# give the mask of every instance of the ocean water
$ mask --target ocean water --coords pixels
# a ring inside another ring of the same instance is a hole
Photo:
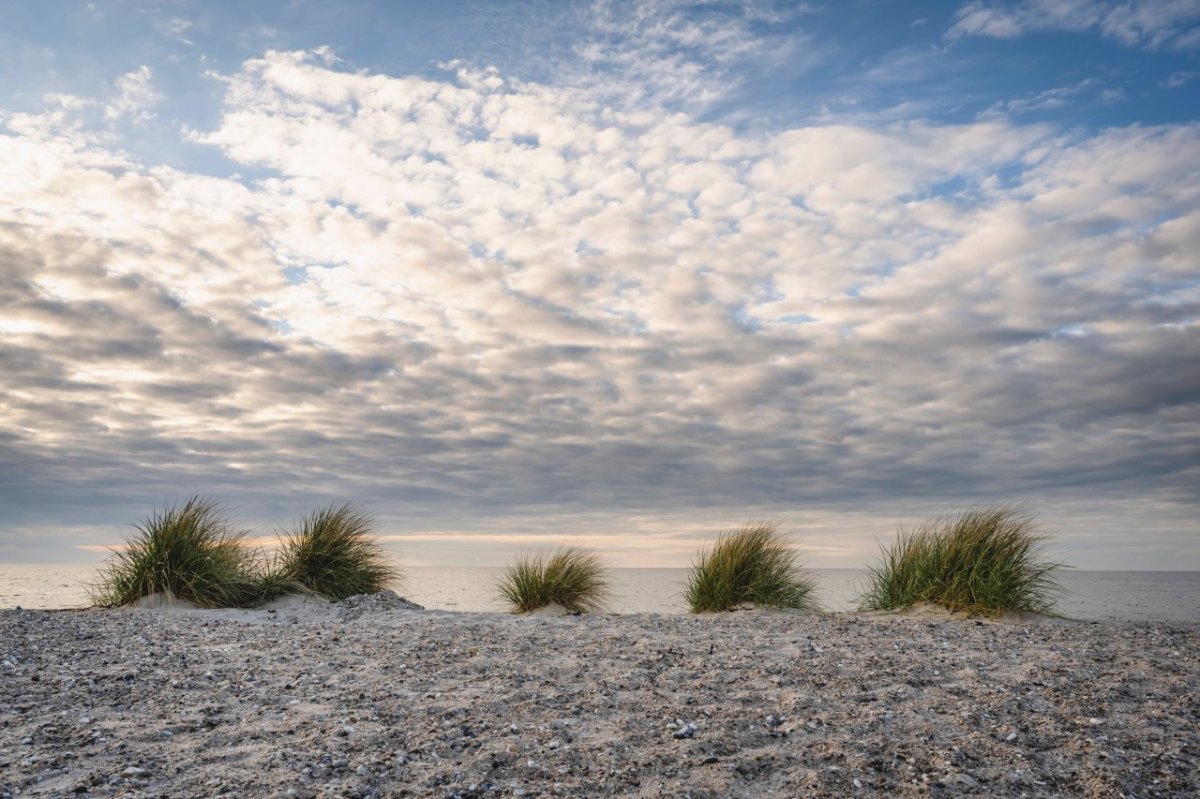
[[[1057,607],[1062,616],[1083,620],[1150,621],[1200,621],[1200,572],[1063,571],[1058,578],[1064,590]],[[495,589],[504,569],[483,567],[424,567],[407,569],[397,592],[429,608],[456,611],[500,611],[505,609]],[[96,565],[0,565],[0,608],[64,608],[88,606],[86,585],[96,577]],[[681,596],[688,569],[611,569],[609,575],[613,591],[610,609],[618,613],[685,613],[687,608]],[[813,569],[817,598],[826,609],[836,611],[853,610],[866,581],[866,571],[850,569]]]

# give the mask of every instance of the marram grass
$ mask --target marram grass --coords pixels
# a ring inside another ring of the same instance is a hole
[[[107,607],[127,605],[152,594],[163,594],[205,607],[235,607],[255,604],[259,598],[261,574],[255,551],[244,543],[244,532],[232,528],[219,504],[212,500],[194,496],[181,505],[171,505],[153,513],[144,523],[135,527],[136,533],[128,539],[124,548],[114,550],[112,558],[101,571],[97,583],[89,587],[90,598],[96,605]]]
[[[798,555],[774,524],[746,525],[732,532],[720,535],[711,550],[703,552],[691,570],[684,595],[692,612],[727,611],[747,602],[766,607],[811,609],[816,607],[812,598],[813,582],[798,564]]]
[[[869,570],[870,585],[860,601],[864,610],[903,609],[924,601],[955,611],[978,615],[997,616],[1008,611],[1051,614],[1056,596],[1061,590],[1052,575],[1061,564],[1040,559],[1045,539],[1028,516],[1010,506],[988,506],[969,510],[957,516],[935,519],[911,531],[902,531],[891,547],[884,550],[880,564]]]
[[[297,586],[334,601],[358,594],[378,593],[399,578],[399,572],[390,564],[386,554],[372,535],[372,518],[348,504],[326,506],[302,517],[294,530],[284,537],[274,565],[265,579],[264,592],[277,595]]]
[[[591,551],[576,547],[563,547],[549,555],[522,556],[507,569],[498,587],[501,595],[510,605],[514,612],[526,613],[555,604],[574,612],[599,612],[605,609],[609,589],[599,557]]]

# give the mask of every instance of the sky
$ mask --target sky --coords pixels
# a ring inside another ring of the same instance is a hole
[[[487,565],[562,542],[594,547],[614,566],[685,566],[717,532],[760,519],[779,522],[812,567],[865,567],[899,530],[982,503],[1019,503],[1050,536],[1047,555],[1084,569],[1200,569],[1200,0],[1042,0],[942,2],[482,2],[14,0],[0,33],[0,562],[94,562],[155,508],[199,494],[218,498],[253,535],[268,538],[314,506],[348,500],[375,514],[384,545],[409,565]]]

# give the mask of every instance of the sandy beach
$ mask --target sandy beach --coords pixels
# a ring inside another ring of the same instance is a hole
[[[831,616],[755,611],[700,616],[514,616],[420,611],[385,595],[334,605],[287,603],[271,611],[0,611],[0,797],[112,796],[427,797],[545,796],[744,797],[834,796],[1191,797],[1200,795],[1200,624],[1105,624],[1039,620],[982,622],[926,616]]]

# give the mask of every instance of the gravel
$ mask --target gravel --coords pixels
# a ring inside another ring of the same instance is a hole
[[[786,797],[791,796],[1200,797],[1200,624],[1096,624],[1034,620],[978,623],[959,619],[745,612],[702,616],[604,615],[526,617],[420,611],[395,595],[253,611],[0,611],[0,797],[130,796],[413,797],[569,796]]]

